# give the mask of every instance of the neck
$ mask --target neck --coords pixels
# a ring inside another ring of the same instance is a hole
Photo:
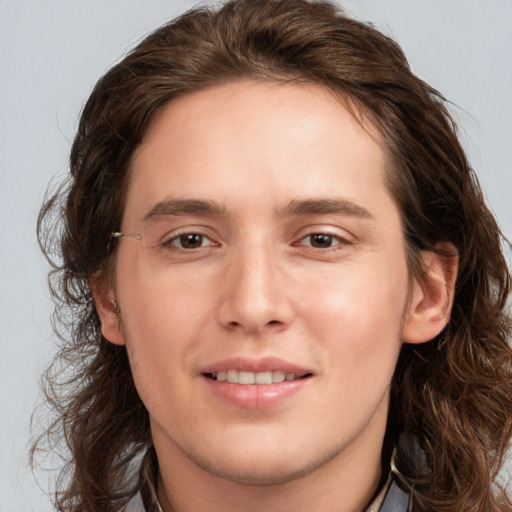
[[[378,491],[381,474],[373,468],[367,468],[371,471],[359,476],[364,477],[363,485],[353,486],[353,477],[341,480],[330,478],[319,482],[310,475],[286,483],[273,485],[255,485],[238,483],[214,478],[204,479],[200,484],[192,485],[187,480],[179,482],[174,481],[172,487],[165,484],[163,478],[159,477],[159,498],[163,512],[229,512],[238,512],[242,510],[249,512],[262,512],[270,510],[274,512],[309,512],[313,510],[321,510],[325,512],[363,512]]]

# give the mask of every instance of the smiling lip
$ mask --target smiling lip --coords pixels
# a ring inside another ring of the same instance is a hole
[[[206,366],[201,373],[204,380],[213,394],[225,402],[236,407],[250,409],[268,408],[282,403],[308,385],[312,375],[311,371],[278,358],[267,357],[259,359],[231,358]],[[238,376],[242,377],[239,382],[250,382],[248,383],[237,383]],[[272,375],[272,382],[268,381],[268,374]],[[253,377],[257,381],[253,383]],[[259,385],[258,381],[264,382]]]

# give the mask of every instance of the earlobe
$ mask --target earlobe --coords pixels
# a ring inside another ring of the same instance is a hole
[[[424,271],[422,276],[414,279],[412,286],[410,301],[402,333],[403,341],[407,343],[421,343],[429,341],[436,337],[448,323],[453,303],[458,266],[458,250],[450,243],[441,243],[435,246],[441,252],[422,252],[423,267]]]
[[[121,345],[125,345],[125,340],[119,308],[116,301],[114,292],[111,287],[104,283],[101,275],[95,274],[91,279],[90,285],[95,305],[101,324],[101,330],[104,337],[113,344]]]

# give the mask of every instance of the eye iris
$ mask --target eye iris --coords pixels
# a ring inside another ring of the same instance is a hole
[[[311,245],[314,247],[321,248],[331,247],[333,240],[333,236],[327,234],[321,233],[317,234],[314,234],[310,236]]]
[[[192,249],[197,248],[202,246],[203,240],[203,236],[199,234],[187,234],[179,236],[180,243],[183,248]]]

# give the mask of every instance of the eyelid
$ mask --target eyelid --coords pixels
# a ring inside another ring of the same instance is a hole
[[[348,243],[355,243],[356,238],[351,232],[346,229],[336,226],[329,225],[323,224],[316,224],[303,227],[301,227],[292,238],[297,241],[312,235],[317,234],[323,234],[328,235]]]
[[[189,251],[206,247],[215,246],[219,245],[209,237],[205,235],[198,233],[182,233],[184,234],[177,235],[169,239],[165,244],[167,246],[172,245],[176,247],[181,250],[185,250]],[[185,237],[190,235],[197,235],[202,238],[200,246],[192,248],[183,247],[181,243],[181,238],[185,236]],[[203,242],[206,241],[210,242],[205,245]],[[177,243],[180,242],[180,245]]]
[[[335,234],[324,232],[313,232],[302,237],[292,244],[297,247],[302,247],[308,250],[321,252],[325,253],[326,252],[338,250],[348,245],[352,245],[352,242],[348,241],[347,239]],[[316,235],[326,235],[332,238],[334,243],[327,247],[317,247],[311,243],[304,243],[303,240]]]
[[[331,233],[323,232],[317,232],[319,233],[314,232],[316,233],[311,233],[302,237],[300,241],[310,238],[314,236],[323,235],[329,237],[334,240],[338,242],[345,242],[347,241],[343,238],[337,235]]]
[[[202,226],[185,226],[183,227],[174,229],[168,232],[160,238],[159,245],[164,246],[173,246],[179,249],[184,249],[173,243],[173,242],[183,236],[188,235],[199,235],[207,239],[212,243],[205,247],[220,246],[221,244],[216,239],[210,232],[211,230]],[[192,249],[188,249],[189,252]],[[199,249],[200,247],[196,248]]]

